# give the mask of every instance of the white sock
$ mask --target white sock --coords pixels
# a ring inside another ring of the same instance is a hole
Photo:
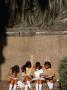
[[[42,88],[42,84],[39,84],[39,90],[43,89]]]
[[[11,90],[13,85],[11,83],[9,86],[9,90]]]
[[[36,90],[38,90],[38,84],[36,84]]]
[[[28,85],[25,85],[25,90],[28,90]]]
[[[27,81],[27,84],[30,89],[31,87],[30,81]]]
[[[13,87],[13,90],[16,90],[16,85],[17,87],[16,83]]]
[[[50,90],[53,88],[53,83],[51,82],[47,82],[47,84]]]

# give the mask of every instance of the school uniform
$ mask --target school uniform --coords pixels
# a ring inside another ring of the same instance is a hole
[[[22,76],[25,83],[25,90],[29,89],[28,88],[28,86],[31,90],[31,83],[30,85],[31,77],[33,70],[32,68],[26,68],[26,72],[22,72]]]
[[[55,69],[51,68],[47,68],[49,69],[44,69],[44,74],[46,82],[50,90],[54,89],[53,88],[53,83],[54,85],[53,81],[56,74],[54,73],[56,73]]]
[[[13,74],[11,69],[10,68],[8,75],[8,80],[10,84],[9,85],[9,90],[12,90],[13,87],[13,90],[16,90],[17,84],[18,81],[20,76],[19,77],[19,73],[17,73],[16,77],[14,72]]]

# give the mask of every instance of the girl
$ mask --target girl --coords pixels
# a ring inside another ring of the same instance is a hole
[[[54,89],[53,88],[53,79],[55,75],[54,71],[51,67],[51,63],[47,61],[47,62],[44,63],[44,67],[45,75],[45,79],[50,90]]]
[[[31,89],[31,85],[30,82],[32,78],[31,76],[32,74],[32,69],[33,71],[31,64],[30,60],[29,62],[28,60],[25,65],[22,66],[21,71],[22,69],[22,74],[23,80],[25,83],[25,90],[28,90],[28,88]]]
[[[16,89],[17,83],[19,75],[19,72],[20,70],[18,65],[14,65],[13,68],[12,66],[8,74],[8,78],[10,83],[9,88],[9,90],[17,90]],[[13,88],[14,89],[12,89],[12,88]]]
[[[35,69],[34,76],[33,80],[35,80],[36,86],[36,90],[41,90],[42,88],[42,82],[44,79],[40,76],[43,74],[43,70],[41,65],[40,62],[36,62],[35,65]]]

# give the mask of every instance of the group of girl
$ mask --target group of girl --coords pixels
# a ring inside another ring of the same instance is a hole
[[[44,63],[44,67],[41,66],[40,62],[36,62],[34,66],[32,66],[30,61],[27,61],[21,68],[21,75],[19,75],[20,69],[18,65],[14,65],[13,68],[12,66],[8,74],[8,79],[10,83],[9,86],[9,90],[16,90],[17,86],[20,86],[20,88],[24,87],[26,89],[24,90],[32,89],[31,82],[34,81],[35,82],[35,86],[36,90],[41,90],[42,88],[42,84],[44,80],[46,82],[49,89],[52,90],[53,88],[53,78],[55,77],[55,73],[53,69],[51,67],[51,63],[47,61],[47,62]],[[21,82],[19,81],[21,80]],[[21,79],[20,78],[21,76]]]

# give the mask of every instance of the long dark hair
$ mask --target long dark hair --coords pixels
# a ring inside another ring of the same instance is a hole
[[[25,65],[27,68],[31,68],[31,62],[29,61],[27,61]]]
[[[21,67],[22,72],[25,72],[26,74],[26,68],[31,68],[31,66],[32,66],[30,61],[28,61],[25,63],[26,64]]]
[[[22,72],[25,72],[26,74],[26,66],[24,64],[21,68]]]
[[[18,65],[14,65],[11,69],[12,69],[12,75],[14,72],[16,77],[18,72],[19,74],[20,69]]]
[[[41,62],[36,62],[35,65],[35,69],[41,69],[42,67],[40,63]]]

